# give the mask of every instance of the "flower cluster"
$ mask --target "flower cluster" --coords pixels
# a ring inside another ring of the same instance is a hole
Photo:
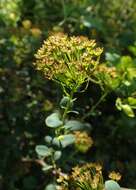
[[[77,166],[73,168],[72,176],[71,176],[77,187],[82,188],[80,189],[86,190],[87,188],[85,187],[88,187],[88,189],[96,190],[97,189],[103,189],[103,183],[102,170],[102,166],[100,164],[92,163],[88,163],[82,166],[81,167]]]
[[[57,186],[57,190],[81,190],[79,189],[86,190],[95,190],[100,189],[98,190],[103,190],[104,185],[103,182],[102,171],[102,167],[100,164],[94,163],[88,163],[83,165],[80,167],[81,166],[77,166],[72,169],[72,173],[69,175],[62,173],[60,169],[59,172],[59,176],[57,180],[57,181],[59,185]]]
[[[22,24],[25,29],[30,29],[32,25],[31,21],[29,20],[24,20],[23,19]]]
[[[113,172],[109,173],[109,178],[113,180],[118,181],[121,179],[121,174],[119,172],[111,171]]]
[[[105,64],[100,64],[97,68],[94,75],[95,79],[99,80],[97,81],[102,89],[105,90],[105,88],[110,89],[116,89],[119,85],[121,81],[120,81],[117,69],[114,66],[110,67]]]
[[[33,23],[29,20],[23,20],[22,23],[23,28],[31,33],[32,35],[33,36],[37,38],[41,36],[42,35],[42,31],[37,27],[33,27],[32,24]]]
[[[84,153],[86,153],[93,144],[93,140],[92,139],[87,133],[88,132],[84,132],[76,131],[74,132],[75,138],[75,146],[78,151]]]
[[[102,64],[98,66],[97,71],[99,73],[104,73],[109,75],[113,78],[116,78],[117,77],[117,73],[116,68],[112,66],[113,67],[107,67],[106,65]]]
[[[58,182],[57,190],[69,190],[68,185],[69,178],[70,178],[68,174],[63,173],[60,168],[57,170],[57,184]]]
[[[66,174],[62,172],[60,168],[58,169],[57,174],[58,178],[57,179],[58,186],[57,184],[57,190],[95,190],[104,190],[104,186],[105,186],[103,179],[102,172],[102,166],[98,163],[87,163],[81,166],[77,165],[76,167],[72,168],[72,170],[71,174]],[[115,181],[119,181],[121,178],[121,174],[118,172],[113,171],[109,173],[109,178]]]
[[[39,70],[43,72],[45,77],[51,80],[55,80],[61,83],[65,88],[71,89],[76,92],[78,88],[85,82],[89,79],[97,66],[98,65],[100,56],[102,52],[102,49],[96,46],[96,42],[93,40],[89,40],[88,38],[80,36],[81,37],[70,37],[62,33],[59,33],[52,35],[45,41],[44,42],[43,46],[40,48],[35,56],[37,61],[33,64],[36,66],[37,70]]]

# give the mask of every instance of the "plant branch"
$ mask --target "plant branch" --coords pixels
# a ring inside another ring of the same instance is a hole
[[[108,93],[108,91],[106,91],[100,98],[96,103],[96,104],[92,106],[91,110],[82,117],[82,120],[86,119],[88,117],[93,113],[91,112],[95,112],[94,111],[100,103],[104,100]]]

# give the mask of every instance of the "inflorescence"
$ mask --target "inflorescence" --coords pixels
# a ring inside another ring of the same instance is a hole
[[[33,64],[36,66],[37,70],[42,71],[45,77],[51,80],[55,80],[61,83],[65,88],[71,89],[76,92],[78,88],[85,82],[89,79],[99,63],[100,56],[103,50],[99,47],[97,47],[96,42],[93,40],[89,40],[88,38],[80,36],[81,37],[70,37],[62,33],[56,33],[58,34],[50,35],[48,39],[44,41],[44,43],[35,56],[37,61]]]

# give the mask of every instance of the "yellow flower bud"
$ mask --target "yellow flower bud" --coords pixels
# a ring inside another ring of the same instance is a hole
[[[42,33],[42,31],[38,28],[32,28],[31,31],[32,35],[37,38],[38,37],[40,37]]]
[[[22,21],[22,24],[25,29],[30,29],[32,25],[32,24],[30,20],[26,20]]]

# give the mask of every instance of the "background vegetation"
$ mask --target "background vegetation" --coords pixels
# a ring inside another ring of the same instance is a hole
[[[48,182],[49,177],[42,172],[40,165],[34,160],[38,157],[35,152],[35,145],[43,142],[43,138],[48,132],[48,128],[44,127],[45,119],[56,107],[56,105],[61,97],[61,89],[56,84],[44,79],[41,73],[37,72],[32,64],[35,60],[34,55],[48,35],[55,32],[64,32],[70,35],[83,35],[96,40],[101,47],[104,47],[104,52],[101,60],[108,62],[108,64],[116,66],[119,63],[124,63],[124,68],[127,72],[128,65],[135,67],[136,61],[136,4],[135,0],[66,0],[1,0],[0,3],[0,142],[0,188],[10,190],[42,190]],[[122,175],[121,185],[132,188],[136,187],[136,158],[135,160],[136,152],[136,121],[135,117],[131,118],[124,113],[117,110],[115,106],[115,101],[118,96],[122,99],[132,96],[135,97],[136,85],[136,81],[133,79],[135,75],[134,68],[123,81],[125,88],[111,92],[106,99],[99,107],[95,117],[87,118],[87,122],[91,123],[91,134],[94,141],[94,145],[86,155],[79,155],[89,161],[101,161],[105,169],[105,176],[109,170],[119,170]],[[98,87],[94,85],[93,88],[88,87],[86,95],[82,94],[77,95],[79,100],[76,106],[82,115],[88,110],[92,100],[89,94],[95,100],[99,99],[100,92]],[[99,109],[103,113],[101,116]]]

